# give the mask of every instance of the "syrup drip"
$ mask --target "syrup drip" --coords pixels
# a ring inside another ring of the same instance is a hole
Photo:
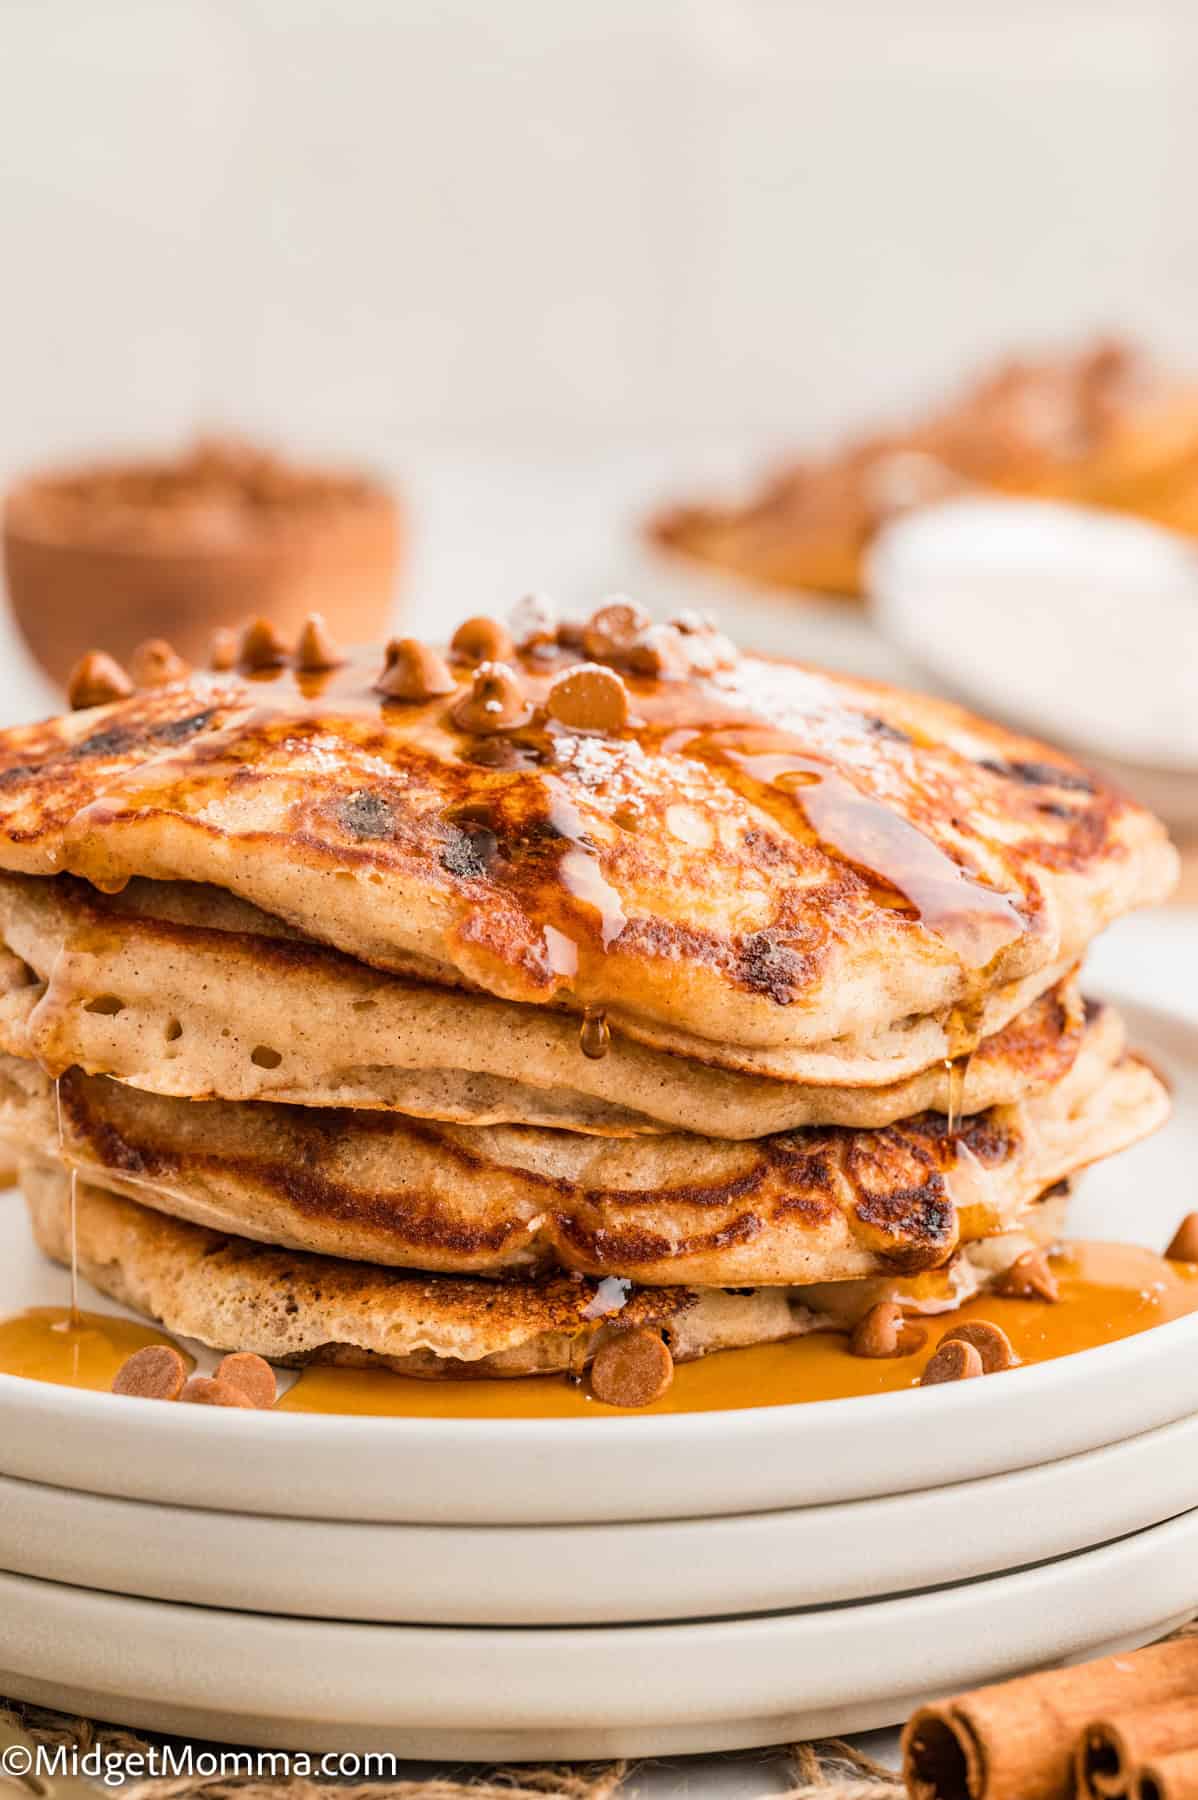
[[[949,1133],[954,1132],[961,1120],[965,1086],[971,1061],[981,1034],[985,1009],[985,994],[980,980],[975,974],[968,983],[969,991],[966,999],[953,1008],[946,1025],[946,1055],[943,1065],[946,1076],[946,1100],[945,1111]]]
[[[73,1163],[69,1167],[69,1233],[70,1255],[70,1304],[68,1322],[56,1328],[64,1330],[78,1326],[82,1317],[79,1306],[78,1259],[78,1180],[77,1171]],[[62,1078],[60,1074],[54,1078],[56,1118],[59,1161],[65,1163],[61,1083]]]
[[[954,1134],[961,1119],[965,1081],[971,1057],[967,1054],[955,1057],[946,1057],[943,1062],[946,1078],[946,1103],[944,1108],[948,1134]]]
[[[627,919],[618,891],[604,876],[597,847],[587,834],[579,812],[571,800],[559,792],[551,798],[548,817],[551,827],[568,844],[558,867],[563,884],[572,896],[598,912],[601,947],[606,953],[623,933]]]
[[[599,1060],[606,1056],[610,1046],[611,1032],[604,1009],[587,1006],[580,1027],[580,1047],[584,1056],[592,1060]]]

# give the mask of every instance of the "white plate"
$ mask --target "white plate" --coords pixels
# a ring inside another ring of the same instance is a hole
[[[528,1524],[712,1516],[852,1500],[985,1477],[1096,1449],[1198,1411],[1198,1314],[1124,1341],[1021,1371],[1007,1380],[809,1404],[679,1416],[597,1416],[583,1420],[430,1420],[247,1414],[215,1409],[150,1407],[10,1377],[0,1377],[0,1473],[29,1481],[175,1505],[297,1517],[444,1524]],[[1129,1004],[1124,1007],[1133,1035],[1174,1081],[1175,1115],[1164,1133],[1099,1170],[1083,1190],[1079,1214],[1087,1233],[1162,1244],[1191,1200],[1198,1157],[1198,1028],[1177,1015]],[[65,1293],[65,1278],[35,1256],[19,1203],[0,1202],[0,1315]]]
[[[771,1743],[894,1722],[929,1694],[1000,1678],[1018,1669],[1156,1635],[1198,1603],[1198,1511],[1114,1544],[1010,1575],[902,1599],[702,1624],[526,1630],[437,1628],[297,1620],[131,1599],[7,1575],[0,1576],[0,1691],[127,1724],[240,1742],[332,1750],[386,1748],[406,1756],[534,1759],[693,1751]]]
[[[898,1594],[977,1577],[1076,1552],[1166,1520],[1198,1503],[1198,1419],[1190,1419],[1089,1454],[982,1481],[846,1504],[718,1518],[622,1524],[492,1527],[362,1524],[208,1512],[113,1499],[0,1478],[0,1569],[53,1581],[169,1601],[318,1618],[448,1625],[582,1625],[725,1617]],[[571,1570],[586,1570],[586,1582],[570,1579]]]

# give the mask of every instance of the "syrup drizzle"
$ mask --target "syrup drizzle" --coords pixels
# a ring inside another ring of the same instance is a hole
[[[69,1236],[70,1258],[70,1301],[68,1318],[55,1328],[62,1330],[78,1330],[81,1326],[82,1315],[79,1304],[78,1253],[78,1180],[77,1171],[72,1161],[69,1167]],[[60,1163],[65,1162],[65,1145],[62,1110],[61,1074],[54,1079],[58,1150]]]
[[[898,812],[864,792],[822,758],[790,748],[752,748],[753,738],[778,739],[775,733],[735,727],[694,733],[686,752],[704,761],[721,762],[788,803],[801,815],[820,846],[865,877],[884,903],[887,892],[949,946],[965,971],[984,973],[1001,953],[1025,935],[1026,925],[1013,900],[969,873],[932,838]]]
[[[974,973],[968,981],[968,997],[952,1009],[946,1024],[946,1054],[943,1064],[946,1076],[946,1099],[945,1112],[949,1134],[954,1133],[962,1117],[965,1086],[972,1057],[981,1036],[985,1010],[985,996],[980,978]]]
[[[580,1028],[580,1047],[584,1056],[592,1060],[601,1060],[607,1053],[610,1046],[611,1032],[604,1009],[591,1006],[586,1006]]]
[[[961,964],[966,995],[996,974],[1001,958],[1028,930],[1013,896],[988,883],[900,808],[904,799],[920,802],[921,772],[902,747],[887,752],[880,778],[875,767],[877,734],[836,688],[817,674],[746,659],[733,671],[706,681],[664,682],[627,677],[637,705],[631,728],[613,740],[582,786],[600,791],[611,772],[634,793],[645,759],[678,751],[731,772],[731,785],[766,811],[786,810],[788,827],[832,857],[864,878],[875,905],[904,913],[943,941]],[[440,697],[415,708],[387,701],[377,691],[378,656],[367,649],[327,673],[298,673],[288,667],[192,678],[196,705],[210,709],[211,726],[197,713],[197,732],[111,773],[71,824],[101,832],[106,818],[148,808],[192,808],[209,772],[219,785],[230,766],[295,750],[319,763],[330,754],[350,779],[403,774],[409,757],[426,755],[407,743],[413,717],[421,713],[438,730],[449,702]],[[567,907],[556,912],[551,888],[535,897],[545,916],[544,961],[557,981],[588,999],[582,942],[571,955],[578,904],[585,910],[584,932],[605,955],[616,948],[628,922],[624,897],[608,874],[608,850],[584,813],[585,795],[562,782],[552,735],[528,748],[525,733],[465,739],[439,753],[502,770],[530,763],[545,772],[547,822],[563,842],[556,877]],[[521,681],[534,708],[542,704],[551,679],[579,656],[559,646],[548,658],[519,657]],[[944,752],[934,778],[942,784],[952,773],[952,747],[932,745]],[[961,1043],[945,1059],[967,1054],[974,1044]],[[91,869],[88,878],[103,886],[104,870]]]

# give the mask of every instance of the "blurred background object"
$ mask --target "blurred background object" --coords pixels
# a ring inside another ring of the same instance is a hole
[[[864,429],[933,417],[956,390],[1026,350],[1068,369],[1106,332],[1145,346],[1165,370],[1198,373],[1198,221],[1190,191],[1198,154],[1198,13],[1189,0],[910,0],[898,12],[882,0],[605,0],[603,6],[469,0],[238,0],[12,1],[0,9],[0,198],[7,280],[0,352],[0,484],[98,453],[115,462],[188,440],[205,420],[278,446],[300,465],[317,458],[374,468],[402,490],[412,538],[401,595],[409,630],[433,637],[464,612],[501,608],[532,587],[579,611],[624,587],[655,608],[710,604],[741,640],[881,676],[911,676],[914,663],[859,607],[817,600],[645,546],[643,520],[670,499],[744,493],[784,456],[814,462]],[[10,719],[42,710],[46,687],[0,621],[0,710]],[[944,462],[909,446],[886,467],[882,510],[937,490]],[[847,574],[815,571],[825,588],[857,579],[853,545]]]
[[[239,443],[205,440],[171,460],[92,464],[29,477],[9,492],[4,509],[4,562],[13,616],[40,665],[61,684],[82,655],[99,642],[123,664],[143,641],[166,637],[188,662],[204,663],[213,631],[240,627],[253,617],[268,616],[291,641],[308,613],[319,610],[344,642],[372,641],[384,634],[394,598],[398,550],[398,511],[388,492],[365,476],[288,462],[268,451]]]
[[[1177,826],[1198,831],[1198,543],[1142,520],[1055,502],[970,498],[924,509],[888,525],[877,538],[869,558],[869,583],[876,619],[889,640],[910,656],[922,679],[1029,734],[1043,731],[1126,786]]]
[[[661,545],[766,585],[860,597],[864,559],[875,533],[898,513],[974,489],[1038,496],[1133,513],[1191,533],[1198,533],[1198,381],[1170,376],[1133,345],[1106,338],[1070,356],[1007,362],[963,391],[958,398],[908,428],[853,442],[841,451],[781,467],[744,505],[709,503],[675,507],[649,522],[649,535]]]

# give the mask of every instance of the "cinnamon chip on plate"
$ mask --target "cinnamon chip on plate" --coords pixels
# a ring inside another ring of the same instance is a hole
[[[234,1383],[203,1376],[191,1376],[179,1397],[183,1402],[210,1406],[252,1409],[255,1403]]]
[[[1049,1302],[1059,1301],[1059,1286],[1043,1252],[1038,1250],[1031,1250],[1022,1254],[995,1280],[993,1292],[1008,1298],[1038,1299]]]
[[[277,1383],[274,1370],[265,1359],[253,1353],[234,1353],[224,1357],[218,1368],[215,1379],[220,1384],[232,1384],[258,1409],[268,1409],[274,1406],[277,1398]]]
[[[983,1372],[987,1374],[998,1372],[1018,1366],[1019,1360],[1006,1333],[998,1326],[989,1321],[976,1320],[962,1322],[951,1327],[940,1339],[941,1345],[951,1342],[961,1342],[972,1346],[981,1358]]]
[[[951,1339],[942,1342],[926,1366],[921,1377],[920,1385],[933,1385],[961,1379],[968,1379],[982,1376],[984,1372],[981,1356],[975,1347],[958,1339]]]
[[[171,1345],[146,1345],[133,1353],[122,1365],[113,1381],[112,1391],[120,1395],[175,1401],[182,1395],[187,1378],[187,1365],[179,1351]]]
[[[670,1351],[659,1334],[641,1326],[616,1333],[597,1352],[591,1367],[591,1386],[594,1397],[607,1404],[627,1408],[643,1407],[660,1398],[668,1389],[673,1379],[674,1365]]]
[[[898,1302],[882,1301],[875,1304],[859,1321],[849,1339],[849,1350],[853,1355],[870,1358],[890,1358],[913,1354],[926,1342],[926,1331],[920,1327],[907,1324]]]

